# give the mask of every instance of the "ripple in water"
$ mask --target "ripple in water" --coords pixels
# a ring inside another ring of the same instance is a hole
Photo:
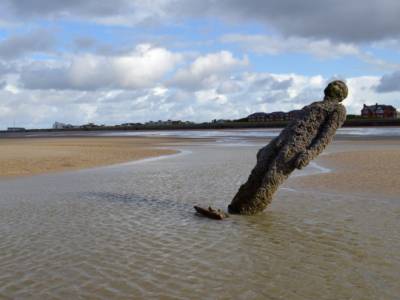
[[[268,211],[261,215],[250,217],[232,216],[221,223],[198,217],[193,212],[193,204],[211,205],[224,209],[249,172],[258,147],[222,147],[209,145],[190,148],[190,154],[157,161],[47,176],[42,176],[1,182],[0,215],[0,298],[11,299],[268,299],[396,299],[399,294],[400,246],[399,223],[400,203],[383,199],[368,199],[346,195],[319,194],[292,190],[289,185],[280,190]]]

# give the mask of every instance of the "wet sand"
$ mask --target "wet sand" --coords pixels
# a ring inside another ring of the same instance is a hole
[[[107,137],[49,137],[47,138],[6,138],[0,139],[0,177],[12,177],[33,175],[54,172],[82,169],[119,163],[157,156],[176,153],[176,151],[169,149],[159,149],[170,143],[174,143],[178,139],[170,138],[165,138],[127,137],[123,138]]]
[[[330,191],[362,195],[377,196],[385,196],[395,198],[400,196],[400,139],[361,140],[351,140],[337,142],[332,145],[324,155],[320,156],[317,160],[318,163],[329,168],[333,171],[326,174],[321,174],[292,179],[290,184],[298,188],[310,189],[310,188],[321,191]]]
[[[201,142],[178,144],[182,154],[152,161],[53,174],[0,180],[0,298],[9,299],[281,299],[352,299],[356,300],[397,299],[400,292],[399,274],[400,266],[400,201],[390,193],[381,193],[378,187],[368,187],[371,182],[382,183],[387,175],[382,172],[377,175],[374,157],[388,166],[392,158],[392,174],[396,174],[398,163],[394,157],[400,148],[395,138],[382,141],[336,141],[327,149],[326,154],[318,158],[317,163],[332,168],[334,173],[311,175],[309,167],[294,174],[276,194],[272,203],[265,212],[256,216],[232,216],[221,222],[198,217],[194,214],[193,205],[211,206],[225,209],[240,185],[244,182],[255,162],[256,151],[267,141],[254,140],[247,144]],[[323,179],[333,175],[354,180],[352,184],[346,182],[332,183],[334,179]],[[367,182],[362,182],[358,170],[364,170]],[[363,188],[369,188],[371,192],[362,194]]]

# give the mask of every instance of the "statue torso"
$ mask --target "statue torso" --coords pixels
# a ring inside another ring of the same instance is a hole
[[[294,147],[298,150],[303,150],[308,147],[318,134],[319,131],[326,121],[335,114],[338,114],[338,127],[340,127],[345,120],[346,116],[346,112],[343,105],[336,101],[319,101],[304,107],[300,112],[297,118],[289,123],[288,125],[277,138],[277,142],[283,145]]]

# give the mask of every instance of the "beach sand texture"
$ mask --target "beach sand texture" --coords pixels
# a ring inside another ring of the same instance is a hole
[[[177,140],[172,138],[150,138],[128,137],[124,138],[106,137],[65,137],[63,138],[10,138],[0,139],[0,177],[7,177],[33,175],[59,171],[74,170],[113,164],[157,156],[176,153],[176,151],[169,149],[158,149],[167,143],[171,143]]]
[[[400,196],[400,143],[398,139],[384,139],[375,141],[345,141],[337,142],[326,154],[321,156],[317,161],[324,166],[329,168],[333,171],[331,173],[314,175],[293,179],[291,185],[302,188],[311,188],[315,190],[354,193],[377,196],[382,195],[397,198]]]

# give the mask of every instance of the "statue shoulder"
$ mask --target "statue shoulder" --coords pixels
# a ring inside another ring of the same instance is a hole
[[[307,106],[306,107],[312,108],[317,107],[321,107],[323,105],[323,101],[316,101],[314,102],[313,102]]]
[[[342,112],[346,113],[346,109],[344,105],[340,104],[339,105],[339,106]]]
[[[300,110],[304,112],[309,112],[311,111],[320,109],[322,107],[322,103],[324,102],[321,101],[318,101],[314,102],[308,105],[305,106]]]
[[[335,105],[333,112],[336,116],[335,119],[336,119],[338,123],[338,127],[341,127],[345,121],[346,119],[346,110],[344,106],[341,104],[339,103]]]
[[[339,103],[336,108],[339,115],[347,116],[346,115],[347,112],[345,107],[343,107],[345,106]]]

